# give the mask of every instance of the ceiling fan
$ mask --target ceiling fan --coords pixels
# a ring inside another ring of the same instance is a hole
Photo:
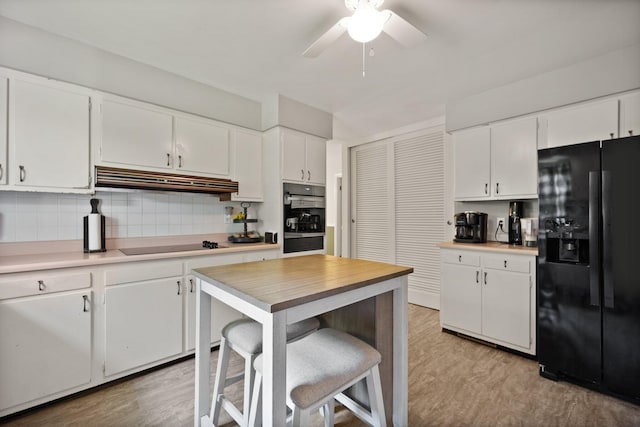
[[[345,0],[345,6],[350,10],[354,11],[353,15],[341,19],[325,33],[303,52],[303,56],[312,58],[318,56],[330,45],[347,31],[352,39],[361,43],[367,43],[373,40],[383,31],[402,45],[408,48],[425,40],[427,36],[421,31],[391,10],[377,10],[382,4],[384,0]]]

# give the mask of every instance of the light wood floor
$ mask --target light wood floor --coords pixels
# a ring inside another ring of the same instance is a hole
[[[537,363],[531,360],[441,332],[437,311],[410,305],[409,318],[409,427],[432,426],[640,426],[640,407],[563,382],[555,382],[539,377]],[[193,425],[194,361],[190,359],[173,365],[70,400],[58,402],[15,419],[5,420],[9,426],[188,426]],[[336,418],[336,426],[353,427],[364,425],[345,411],[341,411]],[[238,399],[241,395],[241,385],[234,385],[233,395]],[[237,370],[241,370],[241,359],[235,358],[232,362]],[[212,372],[215,372],[217,352],[212,356]],[[316,425],[322,425],[319,416]]]

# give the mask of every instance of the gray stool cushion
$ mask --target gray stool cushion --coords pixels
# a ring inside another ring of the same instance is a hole
[[[292,402],[301,409],[305,409],[318,402],[325,397],[337,394],[353,379],[365,373],[381,361],[381,356],[379,352],[368,344],[344,332],[328,328],[317,331],[301,339],[287,345],[286,380],[286,391]],[[262,375],[262,354],[254,361],[254,368]]]
[[[262,325],[251,319],[244,318],[229,323],[222,329],[222,336],[234,345],[246,352],[252,354],[257,354],[262,352]],[[288,325],[287,328],[287,341],[290,341],[317,330],[320,324],[318,319],[314,318],[310,318]]]

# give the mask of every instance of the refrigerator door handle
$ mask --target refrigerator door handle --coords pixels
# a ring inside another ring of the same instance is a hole
[[[604,304],[605,308],[614,309],[613,261],[608,248],[611,248],[611,237],[610,233],[611,221],[611,208],[612,204],[611,198],[611,175],[610,171],[602,170],[602,231],[603,253],[602,257],[604,298]]]
[[[600,297],[599,292],[600,271],[599,262],[598,226],[599,220],[599,211],[598,204],[600,189],[600,182],[599,171],[590,171],[589,174],[589,261],[590,265],[589,269],[590,283],[590,306],[599,306]]]

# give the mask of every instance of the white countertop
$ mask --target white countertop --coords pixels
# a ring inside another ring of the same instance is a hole
[[[180,236],[160,238],[116,239],[107,241],[107,252],[84,253],[82,249],[82,242],[73,241],[57,242],[13,244],[0,244],[0,274],[24,272],[39,270],[87,266],[139,261],[214,255],[241,252],[280,249],[280,244],[252,243],[235,243],[225,242],[216,235],[203,237],[199,235],[192,236]],[[127,256],[118,249],[127,247],[158,246],[170,244],[192,243],[204,240],[218,241],[229,247],[213,249],[162,253]],[[30,252],[29,245],[33,248]]]
[[[538,256],[538,247],[528,247],[520,245],[514,245],[506,243],[491,241],[484,243],[462,243],[450,241],[438,243],[437,246],[443,249],[454,249],[475,250],[499,253],[505,253],[517,255],[527,255]]]

